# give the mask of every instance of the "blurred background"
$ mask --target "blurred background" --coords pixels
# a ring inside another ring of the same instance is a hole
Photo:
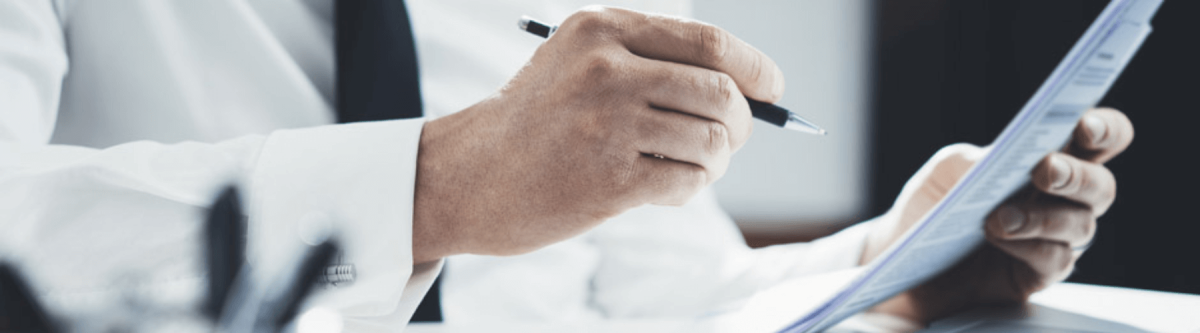
[[[729,172],[715,184],[722,206],[734,216],[746,234],[758,236],[754,242],[791,241],[796,237],[811,238],[829,233],[870,217],[870,195],[871,108],[873,0],[736,1],[728,0],[693,0],[693,14],[696,18],[725,28],[773,58],[785,73],[787,90],[780,104],[824,127],[831,134],[822,137],[780,129],[758,122],[749,141],[733,160]]]
[[[886,212],[905,181],[940,147],[961,141],[983,146],[991,142],[1044,80],[1108,2],[1095,0],[908,0],[904,1],[854,0],[762,0],[758,1],[694,0],[694,17],[724,27],[774,58],[788,77],[788,90],[781,104],[828,128],[830,136],[821,137],[792,133],[760,125],[733,163],[727,176],[716,184],[720,200],[740,226],[752,246],[813,239]],[[1100,219],[1096,242],[1079,263],[1070,281],[1200,294],[1200,214],[1196,209],[1200,183],[1196,129],[1200,123],[1195,98],[1200,90],[1199,29],[1193,16],[1200,11],[1199,1],[1167,0],[1153,21],[1154,32],[1101,104],[1123,110],[1136,125],[1136,140],[1126,153],[1107,165],[1118,178],[1119,195],[1112,209]]]

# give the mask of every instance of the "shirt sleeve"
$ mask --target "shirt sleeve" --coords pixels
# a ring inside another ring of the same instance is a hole
[[[251,203],[250,258],[277,264],[310,233],[315,223],[332,222],[334,232],[344,245],[344,264],[353,265],[357,278],[349,284],[328,289],[316,297],[316,304],[335,308],[348,318],[387,318],[403,325],[419,303],[420,295],[412,303],[400,304],[409,287],[404,284],[414,273],[411,238],[417,151],[423,120],[405,120],[326,126],[304,129],[277,131],[266,140],[251,181],[255,190]],[[436,276],[439,265],[424,265],[426,275]],[[426,291],[434,278],[428,277],[428,282],[416,287]]]
[[[344,247],[344,262],[355,267],[357,280],[342,286],[320,289],[309,305],[338,309],[350,324],[404,325],[441,268],[441,262],[413,266],[411,232],[416,159],[424,119],[322,126],[241,137],[217,143],[188,142],[169,144],[148,141],[130,142],[103,149],[49,144],[56,120],[62,81],[68,69],[61,22],[53,1],[0,1],[0,213],[0,260],[11,262],[22,271],[52,313],[83,322],[111,322],[101,318],[139,313],[138,308],[194,308],[204,293],[202,233],[206,210],[221,187],[236,182],[245,190],[250,233],[248,256],[254,270],[266,270],[297,247],[317,216],[327,217]]]
[[[13,217],[0,222],[0,244],[29,270],[41,292],[66,307],[88,306],[74,296],[89,295],[91,306],[102,307],[106,301],[118,301],[121,285],[153,286],[159,282],[200,279],[204,273],[200,264],[204,210],[222,185],[246,178],[249,219],[249,258],[255,270],[272,271],[271,267],[297,250],[312,215],[328,216],[344,248],[344,261],[356,267],[357,279],[348,285],[324,289],[317,296],[315,304],[339,309],[347,318],[396,317],[402,326],[420,299],[401,305],[407,289],[427,290],[432,278],[420,285],[405,284],[413,274],[411,229],[416,150],[423,120],[408,120],[319,127],[275,132],[268,136],[250,136],[215,144],[187,143],[168,145],[151,142],[133,142],[101,150],[81,147],[0,142],[0,210]],[[435,275],[441,265],[426,265],[422,273]],[[103,289],[115,292],[103,297]]]
[[[711,190],[705,190],[684,207],[645,206],[632,210],[605,223],[590,234],[591,240],[602,253],[600,263],[592,283],[595,301],[601,312],[612,318],[693,318],[736,309],[757,292],[788,280],[811,275],[856,267],[871,223],[861,223],[830,236],[810,242],[780,245],[750,250],[732,220],[719,207]]]

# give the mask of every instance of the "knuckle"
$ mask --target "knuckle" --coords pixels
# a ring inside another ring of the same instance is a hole
[[[633,184],[636,184],[640,167],[645,167],[644,165],[640,165],[639,160],[636,155],[629,155],[629,157],[623,158],[619,157],[610,159],[609,160],[615,161],[612,166],[607,169],[608,173],[604,178],[612,182],[617,188],[622,189],[622,192],[633,190]]]
[[[727,144],[729,139],[729,135],[728,130],[725,125],[717,122],[709,122],[707,126],[706,149],[709,154],[718,154],[723,151]]]
[[[569,16],[564,22],[561,28],[565,32],[577,34],[593,34],[610,30],[616,26],[615,14],[611,8],[598,5],[592,5],[583,8]]]
[[[619,66],[618,61],[609,55],[600,55],[592,58],[586,63],[584,71],[588,82],[596,82],[610,79],[615,77]]]
[[[713,65],[721,63],[725,58],[728,51],[729,37],[727,32],[715,26],[706,24],[699,24],[697,30],[697,39],[698,41],[696,53],[697,59],[701,64]]]
[[[717,73],[714,79],[714,83],[716,91],[714,103],[721,106],[722,110],[730,108],[735,100],[734,96],[737,91],[736,83],[734,81],[730,76],[724,73]]]

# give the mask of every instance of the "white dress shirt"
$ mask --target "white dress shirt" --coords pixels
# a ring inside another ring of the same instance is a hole
[[[239,180],[250,218],[249,257],[256,270],[268,270],[298,247],[304,235],[324,223],[335,223],[345,248],[345,262],[355,265],[358,279],[347,285],[321,289],[310,304],[337,309],[347,318],[348,330],[403,327],[443,263],[414,267],[411,256],[411,222],[416,155],[423,119],[333,125],[334,59],[331,0],[221,0],[143,1],[0,0],[0,231],[0,258],[18,263],[52,311],[80,321],[113,315],[132,298],[152,305],[179,306],[196,302],[203,292],[200,238],[203,212],[221,186]],[[574,320],[588,318],[693,317],[727,309],[757,290],[789,278],[856,266],[867,227],[855,227],[820,241],[749,250],[729,217],[720,210],[709,190],[682,208],[641,206],[585,234],[526,255],[502,258],[464,255],[450,258],[443,284],[443,306],[447,322],[482,320]],[[524,64],[541,40],[518,30],[514,21],[523,14],[558,22],[586,3],[578,1],[409,0],[427,115],[435,117],[460,110],[491,94]],[[688,1],[612,1],[608,3],[642,10],[688,15]]]

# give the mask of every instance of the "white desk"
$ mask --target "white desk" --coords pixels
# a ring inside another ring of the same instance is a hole
[[[1031,303],[1054,310],[1060,310],[1065,313],[1102,319],[1127,325],[1134,328],[1155,332],[1177,332],[1200,333],[1200,295],[1192,295],[1067,283],[1062,283],[1032,296]],[[484,323],[468,325],[455,325],[413,324],[405,331],[411,333],[507,332],[670,332],[747,332],[747,327],[739,326],[746,318],[732,319],[737,315],[717,317],[695,321],[675,320],[615,320],[572,323]],[[785,298],[799,296],[795,289],[775,292],[792,294]],[[987,313],[993,310],[981,309],[974,314]],[[763,307],[762,301],[747,307]],[[834,330],[844,331],[851,327],[842,326]],[[804,283],[810,286],[820,285],[824,283]],[[776,323],[787,318],[775,318]],[[770,297],[775,300],[785,297]],[[804,294],[810,291],[798,291]]]
[[[938,330],[938,328],[958,326],[979,318],[986,318],[994,325],[1003,326],[1005,322],[1026,316],[1030,313],[1038,313],[1037,321],[1049,327],[1074,322],[1071,326],[1077,329],[1088,331],[1107,332],[1200,332],[1200,296],[1183,294],[1079,284],[1064,283],[1052,287],[1031,297],[1031,306],[1003,308],[980,308],[934,323],[930,330],[940,332],[952,332],[956,330]],[[971,328],[960,331],[973,331]],[[1089,326],[1095,328],[1084,329]]]
[[[1064,283],[1052,287],[1043,292],[1033,295],[1031,302],[1052,308],[1122,323],[1156,332],[1184,332],[1195,333],[1200,332],[1200,295],[1183,294],[1069,283]]]

